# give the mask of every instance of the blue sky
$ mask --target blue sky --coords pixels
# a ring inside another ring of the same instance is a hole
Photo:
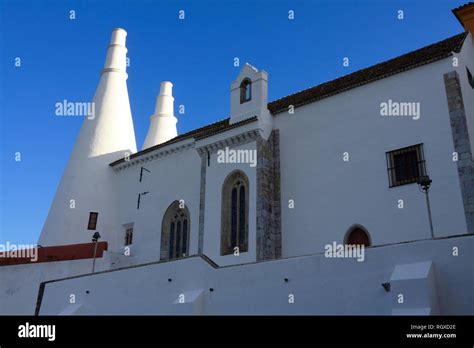
[[[269,101],[273,100],[436,42],[461,32],[462,28],[450,11],[467,1],[430,0],[426,1],[355,0],[269,1],[144,1],[46,1],[0,0],[0,243],[36,243],[60,179],[84,118],[55,116],[55,104],[65,99],[72,101],[91,101],[98,83],[112,29],[120,26],[128,31],[127,44],[130,60],[128,86],[138,148],[143,144],[161,81],[168,80],[174,83],[175,113],[178,117],[178,132],[182,133],[228,117],[230,84],[240,70],[232,65],[235,56],[243,63],[248,62],[269,73]],[[177,108],[182,103],[186,108],[186,115],[178,115]],[[349,56],[351,66],[343,67],[341,60]],[[397,20],[397,10],[404,10],[404,20]],[[179,10],[185,10],[185,20],[178,20]],[[295,20],[288,20],[288,10],[294,10]],[[70,9],[76,12],[75,20],[68,19]],[[15,162],[15,152],[21,152],[21,162]],[[15,57],[21,58],[21,67],[15,67]]]

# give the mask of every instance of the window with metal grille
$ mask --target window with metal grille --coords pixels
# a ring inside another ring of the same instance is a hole
[[[425,161],[423,151],[423,144],[420,144],[403,148],[392,151],[386,153],[389,182],[389,186],[393,187],[407,184],[416,183],[420,177],[426,175]]]
[[[98,216],[98,212],[90,212],[88,224],[88,230],[96,230]]]

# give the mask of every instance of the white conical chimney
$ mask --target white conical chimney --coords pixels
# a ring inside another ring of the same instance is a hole
[[[165,142],[177,136],[177,129],[176,127],[177,119],[174,115],[173,107],[174,105],[174,99],[172,95],[172,83],[168,81],[163,81],[160,86],[160,92],[156,100],[155,110],[154,114],[150,117],[150,125],[142,150]]]
[[[129,154],[136,152],[136,145],[127,87],[126,60],[127,51],[125,44],[127,33],[122,29],[113,29],[112,37],[107,53],[106,62],[101,74],[100,81],[93,99],[92,112],[85,119],[66,168],[60,182],[39,240],[39,245],[54,245],[90,242],[94,230],[88,230],[89,212],[99,212],[96,230],[100,232],[103,240],[109,242],[109,249],[114,248],[123,238],[117,234],[121,231],[116,218],[116,201],[114,185],[114,173],[108,164]]]

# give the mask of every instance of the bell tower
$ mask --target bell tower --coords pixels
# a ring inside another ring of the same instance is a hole
[[[258,69],[247,63],[246,63],[235,80],[231,83],[231,102],[230,123],[233,124],[253,117],[257,117],[262,136],[267,140],[272,128],[272,121],[270,113],[267,107],[268,101],[268,76],[267,72]]]

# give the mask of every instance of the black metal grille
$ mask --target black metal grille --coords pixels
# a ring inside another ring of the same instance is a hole
[[[422,176],[426,175],[426,170],[423,149],[423,144],[420,144],[403,148],[392,151],[386,153],[389,183],[390,188],[391,187],[414,183]]]

